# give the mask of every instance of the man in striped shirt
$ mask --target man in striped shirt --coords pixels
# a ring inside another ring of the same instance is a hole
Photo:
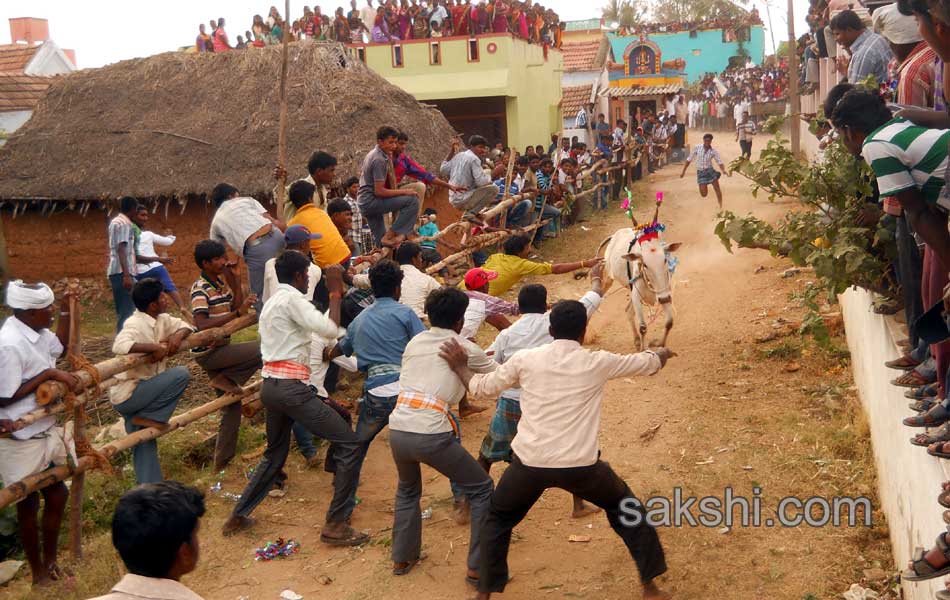
[[[950,130],[925,128],[914,124],[901,117],[894,118],[877,92],[856,88],[844,94],[833,107],[831,120],[846,148],[854,155],[862,155],[875,173],[881,197],[896,197],[912,229],[925,243],[921,292],[924,310],[940,302],[948,280],[947,274],[950,269],[950,234],[947,229],[950,200],[944,188]],[[915,427],[938,425],[950,419],[950,409],[939,403],[923,414],[905,419],[904,425]],[[938,383],[938,397],[945,397],[947,368],[950,364],[950,343],[931,345],[937,369]]]
[[[843,95],[833,108],[831,120],[846,148],[856,156],[862,156],[875,173],[881,197],[895,196],[906,213],[912,228],[935,254],[942,264],[944,274],[950,269],[950,234],[947,229],[947,213],[950,208],[950,197],[941,193],[944,185],[944,172],[948,165],[947,154],[950,130],[930,129],[916,125],[901,117],[894,118],[878,94],[868,90],[856,88]]]

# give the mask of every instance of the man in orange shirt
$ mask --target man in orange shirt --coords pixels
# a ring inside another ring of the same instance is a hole
[[[294,217],[288,222],[288,226],[303,225],[313,234],[318,234],[322,237],[310,241],[314,263],[322,268],[337,264],[347,267],[351,253],[349,248],[326,211],[314,205],[312,201],[315,189],[314,185],[304,180],[299,180],[290,186],[289,197],[296,210]]]

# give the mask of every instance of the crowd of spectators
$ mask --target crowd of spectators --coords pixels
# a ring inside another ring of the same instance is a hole
[[[532,43],[560,48],[565,25],[554,11],[530,0],[479,0],[433,0],[429,3],[412,0],[382,0],[377,6],[370,0],[360,8],[356,0],[351,0],[349,12],[339,6],[332,15],[323,13],[319,5],[304,7],[303,14],[288,25],[276,7],[272,6],[266,18],[254,15],[251,29],[238,36],[233,46],[224,28],[224,19],[210,20],[210,30],[201,24],[195,46],[197,52],[217,52],[278,44],[287,29],[293,42],[308,39],[346,43],[383,43],[407,40],[500,33],[508,33]]]
[[[744,27],[763,24],[757,9],[753,7],[747,14],[739,18],[722,18],[706,20],[669,22],[667,23],[647,22],[639,24],[634,28],[621,27],[618,31],[618,35],[632,35],[666,33],[676,33],[686,31],[694,31],[716,29],[720,29],[728,33],[732,33],[734,39],[727,39],[723,41],[738,41],[736,31]]]

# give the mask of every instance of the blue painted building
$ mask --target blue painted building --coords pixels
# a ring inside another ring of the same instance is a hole
[[[686,81],[690,83],[696,81],[708,72],[721,73],[729,64],[730,58],[739,55],[740,42],[735,41],[736,33],[731,30],[715,29],[693,31],[685,31],[674,33],[652,33],[645,38],[659,49],[661,63],[681,60],[685,62],[684,72]],[[747,39],[742,44],[751,60],[756,64],[761,64],[764,59],[764,29],[762,25],[752,25],[739,30],[739,35]],[[639,35],[621,37],[614,34],[607,34],[614,60],[629,66],[631,62],[629,56],[630,52],[643,44]],[[634,73],[624,71],[610,73],[611,81],[624,79]]]

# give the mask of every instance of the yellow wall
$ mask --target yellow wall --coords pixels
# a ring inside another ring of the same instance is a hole
[[[393,44],[371,44],[364,46],[368,66],[394,84],[407,91],[419,101],[501,96],[506,98],[508,144],[513,147],[548,143],[551,134],[561,129],[560,103],[563,62],[560,51],[549,49],[546,60],[542,47],[518,40],[508,34],[478,36],[479,60],[473,63],[468,60],[468,38],[444,38],[437,40],[409,41],[400,44],[403,54],[403,67],[393,65]],[[430,64],[430,41],[439,41],[442,58],[440,65]],[[487,51],[491,43],[497,48],[493,54]]]

